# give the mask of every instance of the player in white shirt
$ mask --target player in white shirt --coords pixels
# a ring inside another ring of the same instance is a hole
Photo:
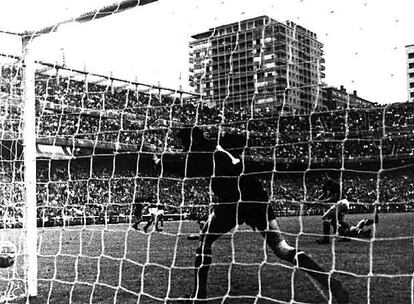
[[[149,206],[148,210],[149,214],[151,217],[149,221],[148,221],[146,225],[143,229],[146,234],[147,232],[149,227],[155,222],[155,227],[156,231],[161,231],[163,230],[158,227],[159,219],[159,211],[157,205],[158,204],[152,203]]]

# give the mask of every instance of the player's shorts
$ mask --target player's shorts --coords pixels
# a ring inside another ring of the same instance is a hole
[[[245,223],[255,229],[262,231],[266,230],[268,227],[268,222],[276,218],[276,216],[268,200],[267,194],[264,190],[260,182],[249,176],[242,176],[240,179],[240,185],[236,184],[238,183],[237,179],[220,179],[217,188],[227,189],[223,193],[222,197],[218,197],[218,203],[213,208],[215,214],[218,219],[224,218],[222,221],[228,221],[229,225],[241,224]],[[242,201],[237,201],[240,198],[239,189],[241,190]]]
[[[274,212],[270,203],[267,201],[265,202],[240,202],[239,219],[240,219],[239,224],[243,222],[252,227],[261,231],[265,231],[268,227],[268,222],[277,218]]]
[[[164,209],[158,209],[157,211],[157,215],[164,215]]]
[[[268,227],[268,222],[277,218],[269,202],[267,201],[263,202],[253,201],[246,202],[245,200],[241,202],[232,203],[228,202],[224,203],[215,205],[213,209],[216,216],[218,220],[225,221],[234,226],[236,223],[240,225],[244,223],[260,231],[265,231]]]

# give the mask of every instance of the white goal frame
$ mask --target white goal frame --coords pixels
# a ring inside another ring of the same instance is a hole
[[[36,211],[37,207],[36,190],[36,124],[35,101],[35,69],[34,62],[29,49],[31,38],[22,38],[23,66],[23,77],[22,86],[24,110],[23,123],[23,140],[24,170],[25,200],[25,210],[23,220],[23,226],[25,234],[25,251],[27,255],[27,259],[26,263],[27,267],[27,292],[29,297],[37,296],[37,240],[37,216]]]
[[[159,0],[125,0],[95,10],[87,12],[71,19],[65,20],[39,30],[21,33],[14,33],[6,31],[0,31],[4,33],[20,36],[22,48],[22,67],[23,71],[22,88],[22,102],[24,105],[23,128],[24,181],[25,191],[25,208],[24,212],[23,225],[25,236],[25,252],[27,256],[26,266],[27,286],[27,293],[28,297],[36,297],[38,294],[38,281],[37,274],[38,270],[37,249],[37,209],[36,186],[36,122],[35,99],[35,61],[30,50],[31,42],[39,36],[51,33],[57,30],[60,25],[75,22],[83,23],[108,16],[139,6],[154,2]]]

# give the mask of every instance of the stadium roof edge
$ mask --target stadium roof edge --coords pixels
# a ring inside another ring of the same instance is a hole
[[[209,30],[202,33],[199,33],[191,36],[191,38],[196,39],[201,39],[210,37],[213,31],[211,30]]]
[[[196,93],[191,92],[187,92],[183,90],[179,89],[180,90],[160,86],[147,84],[135,81],[132,81],[124,79],[111,76],[106,76],[101,74],[89,72],[67,67],[62,65],[45,62],[36,60],[35,63],[43,66],[58,70],[64,70],[75,73],[82,74],[88,76],[88,75],[97,77],[101,78],[105,80],[115,81],[125,83],[125,85],[134,85],[146,87],[150,89],[170,91],[168,92],[172,93],[185,94],[194,97],[201,97],[201,95]],[[12,59],[21,60],[21,57],[19,56],[0,53],[0,57],[4,57]]]

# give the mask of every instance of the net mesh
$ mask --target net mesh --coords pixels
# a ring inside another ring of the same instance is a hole
[[[272,208],[280,218],[280,230],[291,244],[314,253],[332,276],[344,278],[344,284],[363,296],[358,300],[362,303],[377,296],[383,280],[391,279],[402,287],[400,297],[409,301],[412,273],[400,263],[409,262],[402,250],[409,250],[412,239],[408,230],[374,226],[372,238],[354,239],[349,243],[338,243],[339,238],[326,247],[318,247],[314,241],[322,235],[322,223],[318,218],[332,205],[318,202],[324,178],[323,172],[339,172],[342,193],[351,202],[350,221],[356,222],[362,218],[374,218],[374,205],[382,212],[412,212],[413,178],[410,165],[412,104],[318,112],[307,115],[275,115],[262,108],[233,106],[210,107],[196,99],[165,95],[160,89],[150,88],[153,92],[143,93],[136,85],[127,83],[127,88],[118,88],[109,78],[107,85],[88,83],[87,75],[57,75],[55,69],[48,75],[36,75],[38,109],[38,143],[53,145],[57,150],[43,153],[38,162],[38,223],[41,228],[39,246],[40,282],[47,285],[48,301],[66,296],[73,301],[86,295],[90,302],[96,302],[109,295],[112,301],[136,300],[161,302],[185,298],[192,283],[192,260],[197,242],[187,241],[187,236],[198,232],[195,221],[207,219],[210,207],[217,204],[209,178],[188,176],[183,179],[166,170],[159,172],[154,169],[153,154],[161,156],[179,152],[182,148],[174,135],[185,126],[198,126],[212,139],[245,161],[246,173],[257,175],[269,194]],[[210,299],[267,300],[272,302],[307,301],[306,294],[320,301],[329,300],[329,294],[311,283],[294,267],[274,258],[261,238],[243,224],[222,238],[216,250],[211,271]],[[135,197],[141,199],[149,205],[163,205],[166,216],[164,230],[158,233],[152,226],[147,233],[133,230]],[[383,249],[398,243],[400,247],[391,251],[399,256],[390,270],[380,260],[388,253]],[[274,274],[286,280],[276,292],[271,289]],[[358,265],[350,265],[349,254],[357,255]],[[413,214],[399,213],[394,217],[409,220]],[[251,287],[247,288],[242,274],[248,275]],[[183,281],[188,283],[186,289],[180,286]],[[245,250],[255,252],[244,257]]]
[[[323,82],[324,66],[322,47],[312,32],[292,22],[283,24],[264,18],[213,29],[199,41],[190,43],[191,83],[198,94],[163,88],[72,69],[56,64],[37,63],[35,79],[36,111],[38,263],[39,300],[46,303],[178,303],[192,298],[195,259],[200,227],[220,203],[213,189],[214,174],[189,174],[189,160],[192,156],[213,151],[183,151],[183,142],[178,139],[181,130],[198,127],[208,140],[218,145],[213,154],[224,151],[233,162],[241,162],[242,171],[238,177],[251,176],[260,181],[269,198],[267,203],[277,218],[277,231],[291,245],[308,253],[330,277],[340,281],[350,293],[352,303],[413,303],[413,216],[414,176],[412,172],[414,147],[414,103],[384,105],[356,104],[354,96],[341,89],[329,92]],[[306,303],[335,302],[332,288],[324,288],[297,267],[275,256],[259,233],[241,221],[215,242],[207,289],[209,303]],[[10,267],[0,269],[1,303],[26,295],[25,260],[23,224],[25,197],[23,184],[21,64],[12,60],[1,65],[1,222],[1,241],[6,240],[16,245],[16,262]],[[337,202],[323,202],[320,198],[329,175],[334,176],[340,185],[339,196],[351,202],[345,221],[352,226],[365,219],[376,220],[369,234],[345,237],[338,231],[329,233],[329,245],[315,242],[325,237],[321,216]],[[178,175],[162,161],[172,156],[185,167]],[[330,105],[326,94],[337,94],[339,102]],[[163,222],[148,224],[156,217],[150,213],[163,214]]]
[[[25,201],[25,194],[23,182],[22,125],[21,115],[23,110],[21,101],[22,99],[20,87],[22,71],[21,64],[10,58],[0,62],[1,73],[0,82],[1,132],[1,142],[0,149],[1,153],[0,184],[1,210],[1,219],[0,226],[2,230],[0,239],[1,261],[2,266],[0,269],[0,301],[12,300],[24,296],[26,288],[26,259],[27,253],[24,240],[23,222]]]

